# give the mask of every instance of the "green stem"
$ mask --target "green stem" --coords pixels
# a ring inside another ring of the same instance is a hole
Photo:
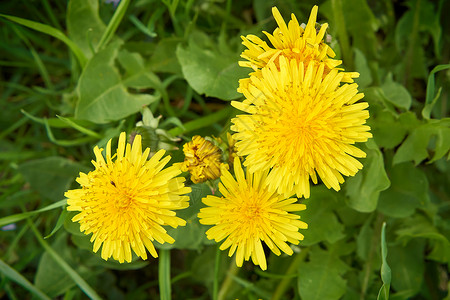
[[[219,276],[220,258],[221,251],[219,245],[217,245],[216,255],[215,260],[214,279],[213,286],[213,298],[214,300],[218,300],[218,294],[219,280]]]
[[[221,287],[217,297],[217,300],[222,300],[227,299],[226,296],[231,285],[233,281],[233,277],[239,272],[239,266],[238,268],[234,259],[232,260],[231,261],[230,266],[227,272],[227,275]]]
[[[345,65],[347,69],[352,70],[354,69],[353,58],[349,42],[348,34],[347,34],[345,22],[342,5],[342,0],[331,0],[332,8],[334,15],[334,19],[336,23],[337,29],[337,33],[342,54]]]
[[[112,38],[119,25],[123,18],[128,6],[130,2],[130,0],[122,0],[116,10],[101,38],[100,41],[97,46],[97,51],[101,50],[101,49],[107,45],[107,44]]]
[[[172,129],[168,131],[170,135],[176,136],[202,128],[209,126],[213,124],[230,116],[230,115],[233,110],[232,106],[229,106],[216,112],[201,118],[188,122],[184,124],[184,129],[178,127]]]
[[[373,235],[371,241],[371,247],[369,251],[368,256],[364,268],[363,274],[364,274],[362,282],[361,287],[360,299],[362,300],[366,298],[366,294],[369,284],[370,275],[372,274],[372,266],[375,252],[378,251],[378,246],[380,242],[380,235],[383,224],[384,218],[382,214],[378,214],[375,222]]]
[[[171,298],[171,290],[170,267],[170,250],[164,249],[160,250],[159,267],[158,274],[160,293],[160,299],[163,300],[170,300]]]
[[[309,248],[304,248],[300,253],[296,254],[287,271],[286,272],[286,277],[282,279],[280,283],[277,287],[271,299],[273,300],[277,300],[282,298],[290,284],[293,278],[291,275],[298,271],[299,266],[301,262],[303,262],[307,255],[309,251]]]

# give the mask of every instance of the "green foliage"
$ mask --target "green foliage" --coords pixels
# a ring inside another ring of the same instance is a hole
[[[0,297],[14,299],[84,298],[131,299],[259,299],[449,299],[450,225],[450,122],[449,21],[445,14],[450,10],[450,1],[415,0],[401,1],[334,0],[314,1],[159,1],[153,0],[123,1],[118,5],[96,0],[44,1],[21,3],[7,0],[0,3],[0,92],[0,229]],[[85,235],[72,219],[76,213],[65,210],[64,192],[80,185],[74,180],[79,173],[92,171],[93,146],[105,147],[107,141],[123,132],[132,133],[141,118],[142,107],[147,107],[156,119],[161,115],[157,128],[147,129],[147,145],[169,148],[173,163],[183,161],[182,144],[194,135],[224,137],[236,112],[228,102],[243,97],[237,90],[239,79],[247,77],[252,70],[238,66],[242,49],[240,36],[254,34],[268,41],[261,31],[272,32],[276,25],[271,15],[271,7],[276,4],[286,21],[293,12],[301,24],[306,23],[311,7],[319,4],[318,23],[329,23],[330,44],[346,71],[357,71],[361,76],[355,80],[369,105],[372,140],[358,145],[368,156],[358,160],[365,166],[354,177],[346,178],[341,191],[329,190],[321,183],[311,188],[311,198],[298,200],[308,207],[298,215],[309,225],[300,244],[292,246],[293,256],[267,254],[268,270],[263,272],[249,262],[237,269],[233,258],[205,236],[208,226],[200,225],[197,214],[203,206],[202,197],[217,192],[217,183],[195,185],[186,179],[192,190],[189,207],[176,213],[187,222],[186,226],[165,229],[176,241],[172,244],[155,244],[161,257],[144,261],[134,256],[130,264],[102,260],[99,252],[92,253],[91,234]],[[163,280],[163,291],[158,288],[158,274]]]

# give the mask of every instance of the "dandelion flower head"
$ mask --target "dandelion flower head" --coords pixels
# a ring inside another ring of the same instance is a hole
[[[223,170],[219,190],[224,197],[209,195],[201,200],[207,207],[201,209],[198,215],[201,224],[213,226],[206,232],[207,238],[218,242],[225,240],[220,247],[221,251],[230,248],[228,253],[230,257],[236,252],[236,264],[240,267],[251,258],[254,264],[260,266],[262,270],[268,269],[262,243],[263,241],[274,254],[280,255],[282,251],[290,256],[294,252],[287,243],[297,244],[304,238],[299,229],[307,229],[307,224],[300,220],[300,215],[291,213],[304,210],[307,206],[298,203],[296,198],[287,199],[274,192],[270,192],[267,187],[268,182],[267,171],[260,171],[253,173],[247,171],[245,175],[238,157],[236,157],[233,163],[236,181],[227,170]]]
[[[191,179],[193,183],[198,183],[219,178],[220,174],[221,166],[224,165],[221,161],[222,155],[220,148],[215,145],[211,142],[206,140],[200,136],[194,136],[190,142],[184,144],[183,151],[185,155],[185,159],[181,167],[182,171],[186,172],[189,171],[191,175]]]
[[[270,188],[288,197],[295,194],[299,197],[310,197],[309,177],[316,184],[318,175],[327,187],[338,191],[344,180],[342,176],[354,176],[363,165],[355,158],[365,157],[365,153],[353,145],[356,142],[364,142],[371,137],[370,127],[364,124],[369,117],[367,102],[355,103],[365,95],[358,92],[356,83],[340,85],[344,74],[336,69],[331,70],[324,78],[325,65],[311,62],[307,65],[294,59],[289,60],[281,56],[279,60],[280,69],[272,62],[262,70],[260,78],[251,75],[249,85],[243,92],[246,99],[242,102],[233,101],[231,105],[248,114],[239,115],[232,120],[231,130],[236,132],[233,136],[240,156],[246,156],[244,165],[250,168],[250,172],[271,169],[267,179]]]
[[[302,61],[306,68],[310,61],[314,61],[324,65],[324,69],[323,76],[326,76],[331,70],[340,65],[343,61],[333,59],[335,55],[334,51],[324,41],[324,37],[329,24],[326,23],[321,25],[319,30],[316,29],[316,23],[318,7],[313,6],[308,22],[305,28],[300,25],[293,13],[287,26],[276,6],[272,8],[274,18],[278,25],[273,34],[263,31],[273,46],[271,48],[265,41],[254,35],[249,35],[242,37],[243,41],[243,45],[247,47],[240,56],[248,61],[239,62],[240,66],[252,68],[255,72],[251,74],[258,77],[262,74],[260,70],[270,62],[274,62],[279,67],[279,57],[284,57],[289,60],[294,59],[299,62]],[[357,72],[345,72],[341,80],[344,82],[353,82],[353,78],[360,76]],[[249,79],[241,79],[241,86],[247,83]]]
[[[182,219],[177,217],[174,211],[188,207],[189,196],[184,195],[191,192],[191,187],[185,187],[183,177],[177,177],[181,172],[179,166],[173,166],[163,169],[170,160],[170,156],[163,157],[165,150],[160,150],[148,160],[150,151],[148,147],[142,154],[141,141],[141,135],[136,135],[132,145],[126,142],[126,134],[122,132],[119,138],[117,153],[112,156],[111,149],[111,139],[106,145],[106,160],[102,153],[103,149],[94,148],[96,160],[92,162],[96,169],[86,174],[82,172],[76,180],[81,185],[80,189],[68,190],[66,194],[69,211],[80,211],[71,221],[80,222],[80,230],[87,235],[92,233],[93,251],[97,252],[102,245],[101,257],[107,261],[111,256],[121,263],[125,261],[132,262],[132,249],[135,254],[143,259],[147,259],[146,248],[154,258],[158,256],[153,244],[154,240],[160,243],[173,243],[174,239],[168,235],[163,226],[168,225],[174,227],[183,226],[187,223]]]

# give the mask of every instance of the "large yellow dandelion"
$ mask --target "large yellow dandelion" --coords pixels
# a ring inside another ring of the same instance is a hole
[[[306,67],[312,61],[323,65],[324,69],[323,76],[326,76],[331,70],[340,65],[343,61],[333,59],[335,55],[334,51],[324,41],[324,37],[329,24],[316,25],[318,6],[313,6],[308,22],[305,28],[300,25],[293,13],[287,26],[276,6],[272,8],[274,18],[278,25],[273,34],[263,31],[273,46],[271,48],[265,41],[254,35],[249,35],[242,37],[243,41],[243,45],[247,47],[240,56],[248,61],[239,62],[240,66],[252,68],[255,72],[251,75],[260,77],[261,73],[261,69],[266,66],[269,62],[273,62],[279,67],[279,57],[284,57],[289,60],[294,59],[298,62],[302,61]],[[355,72],[344,72],[341,81],[346,82],[353,82],[353,78],[360,76]],[[241,79],[246,82],[249,79]]]
[[[201,200],[209,207],[201,209],[198,215],[201,224],[214,225],[206,233],[208,238],[219,242],[225,239],[219,249],[224,250],[230,247],[229,254],[230,258],[236,252],[236,265],[241,267],[244,260],[248,261],[251,257],[254,264],[260,266],[262,270],[267,270],[267,265],[262,243],[263,241],[277,256],[282,252],[292,255],[293,251],[286,242],[297,244],[304,238],[299,229],[307,229],[307,224],[300,220],[300,215],[290,213],[306,209],[305,204],[298,204],[296,198],[287,199],[274,192],[270,192],[267,187],[268,181],[267,172],[261,171],[254,173],[247,171],[245,176],[240,160],[237,156],[234,161],[234,169],[236,181],[228,171],[223,169],[219,189],[223,197],[209,195]]]
[[[119,138],[117,154],[111,155],[111,140],[107,143],[106,152],[106,161],[102,154],[103,149],[93,148],[97,160],[92,162],[96,169],[87,174],[81,173],[77,180],[82,188],[67,191],[65,195],[68,203],[67,211],[81,211],[71,220],[80,223],[80,230],[87,235],[92,233],[93,251],[97,252],[102,245],[101,257],[106,260],[111,257],[120,262],[130,262],[132,258],[131,248],[141,259],[147,259],[146,248],[154,258],[158,256],[152,241],[173,243],[174,239],[168,235],[163,226],[168,225],[174,227],[183,226],[187,223],[176,216],[174,210],[183,209],[189,206],[189,197],[183,195],[191,192],[191,188],[184,185],[185,178],[175,177],[181,173],[179,166],[172,166],[164,169],[165,165],[170,161],[170,156],[161,159],[166,151],[160,150],[148,161],[150,151],[149,147],[142,154],[141,141],[141,135],[136,135],[132,145],[126,143],[126,134],[122,132]]]
[[[279,68],[272,62],[261,71],[261,78],[251,75],[249,83],[242,91],[246,99],[242,102],[233,101],[231,105],[249,114],[239,115],[233,119],[231,129],[236,132],[233,136],[237,141],[236,145],[239,156],[246,156],[244,165],[250,168],[251,172],[271,169],[267,179],[270,188],[277,191],[287,197],[295,194],[299,197],[310,197],[309,177],[317,184],[317,174],[328,188],[340,189],[339,184],[344,182],[342,175],[352,176],[363,166],[355,157],[360,158],[365,157],[365,153],[353,145],[356,142],[364,142],[371,137],[370,126],[364,125],[369,115],[367,102],[355,103],[365,95],[358,92],[356,83],[340,85],[344,73],[334,69],[323,78],[324,65],[311,61],[305,69],[305,64],[293,59],[289,60],[284,57],[279,57]]]
[[[183,151],[185,155],[185,159],[181,166],[182,171],[186,172],[189,171],[191,175],[191,179],[193,183],[200,183],[209,180],[217,179],[220,175],[220,168],[224,165],[221,161],[222,154],[220,148],[215,145],[211,142],[206,140],[200,136],[194,136],[190,142],[184,144]]]

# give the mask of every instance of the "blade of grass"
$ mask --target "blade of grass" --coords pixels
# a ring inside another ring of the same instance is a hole
[[[443,64],[435,67],[430,73],[428,77],[426,92],[426,97],[425,106],[422,111],[422,116],[426,119],[430,119],[431,110],[438,99],[440,95],[440,90],[438,90],[438,92],[435,96],[435,73],[450,68],[450,64]]]
[[[77,58],[78,61],[82,68],[87,64],[87,60],[80,48],[74,43],[63,33],[59,30],[50,26],[36,22],[21,18],[9,15],[0,14],[0,16],[19,24],[29,28],[49,35],[54,37],[58,39],[67,45]]]
[[[60,207],[66,205],[66,200],[64,199],[40,209],[32,211],[16,214],[0,218],[0,227],[23,220],[33,215]]]
[[[46,67],[45,66],[37,52],[28,39],[19,29],[14,26],[13,25],[13,30],[16,34],[24,43],[28,48],[32,56],[45,83],[46,87],[52,90],[54,89],[54,87],[50,79],[50,77]]]
[[[84,127],[80,125],[68,118],[62,117],[58,115],[57,114],[57,118],[61,120],[65,123],[69,125],[73,128],[89,136],[91,136],[100,139],[102,138],[102,136],[91,130]]]
[[[42,237],[40,233],[36,227],[30,219],[27,219],[28,224],[34,233],[38,241],[45,250],[64,271],[69,275],[80,288],[90,299],[98,300],[102,299],[100,297],[84,279],[64,261]]]
[[[47,119],[44,119],[45,123],[45,125],[48,137],[50,141],[58,145],[62,146],[67,147],[84,144],[89,142],[95,140],[95,138],[88,136],[89,137],[84,137],[73,140],[57,140],[54,136],[48,123]]]
[[[378,295],[377,300],[388,300],[389,298],[389,294],[391,279],[391,270],[388,264],[386,259],[387,255],[387,246],[386,242],[385,233],[386,223],[383,223],[381,235],[381,251],[382,257],[381,272],[381,277],[383,284],[379,291]]]
[[[54,228],[51,232],[51,233],[44,237],[44,239],[47,239],[54,235],[62,226],[64,223],[66,219],[68,212],[66,209],[63,209],[60,215]]]
[[[122,0],[116,10],[100,40],[100,41],[97,46],[97,52],[105,47],[112,38],[114,34],[121,22],[125,13],[130,2],[130,0]]]
[[[186,133],[191,131],[209,126],[213,124],[230,116],[233,110],[233,107],[229,106],[209,115],[186,123],[184,125],[184,129],[178,127],[170,130],[167,132],[173,136],[177,136],[181,134]]]
[[[13,268],[0,259],[0,272],[6,276],[6,277],[20,285],[26,289],[34,295],[40,299],[51,300],[51,298],[46,295],[40,290],[31,283],[29,281]]]

